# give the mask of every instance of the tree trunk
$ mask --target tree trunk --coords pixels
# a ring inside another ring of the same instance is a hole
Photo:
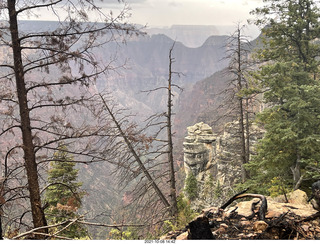
[[[8,0],[7,3],[8,3],[9,17],[12,46],[14,62],[14,67],[16,83],[16,89],[18,98],[20,115],[23,146],[25,165],[26,170],[27,174],[28,186],[30,196],[30,200],[33,224],[34,224],[34,228],[41,227],[46,225],[45,216],[41,204],[38,176],[37,166],[35,157],[34,146],[33,142],[28,104],[26,85],[25,87],[24,73],[19,36],[17,18],[17,13],[15,7],[15,0]],[[38,235],[37,238],[41,238],[41,235]],[[46,229],[41,231],[46,232]]]
[[[168,97],[167,110],[168,108],[167,117],[167,127],[168,149],[168,160],[170,176],[170,194],[171,216],[176,217],[177,215],[178,210],[177,207],[176,191],[175,172],[174,168],[173,151],[172,130],[172,123],[171,119],[172,115],[172,64],[173,60],[172,55],[173,45],[169,53],[169,68],[168,89]]]
[[[246,163],[248,163],[250,159],[250,132],[249,115],[249,100],[247,97],[245,101],[246,103],[245,116],[246,122],[245,120],[246,137],[246,145],[245,152],[246,150],[245,156],[246,154]],[[246,172],[246,178],[250,178],[250,176],[248,172]],[[248,88],[248,84],[246,82],[246,88]]]
[[[300,186],[303,178],[302,179],[301,172],[301,158],[298,152],[297,153],[297,158],[295,164],[290,168],[292,172],[293,176],[293,186],[294,184],[293,190],[297,190]]]
[[[241,144],[241,158],[242,162],[241,169],[242,178],[242,182],[245,182],[246,178],[246,174],[247,174],[245,169],[244,166],[247,162],[246,157],[246,143],[245,134],[244,115],[243,104],[243,100],[242,96],[239,96],[239,112],[240,116],[239,121],[240,136]],[[239,92],[241,92],[242,88],[242,72],[241,45],[241,31],[239,27],[238,26],[237,46],[237,66],[238,64],[237,71],[238,91]]]
[[[112,112],[107,103],[101,94],[99,95],[104,105],[116,126],[121,136],[124,140],[128,148],[134,157],[140,168],[143,172],[146,177],[154,190],[159,197],[163,204],[169,209],[170,205],[166,198],[146,168],[140,158],[130,141],[123,130],[122,130],[121,126]]]
[[[242,98],[239,98],[240,116],[239,123],[241,146],[241,157],[242,163],[241,168],[242,182],[245,182],[246,178],[246,171],[244,167],[247,161],[246,160],[246,146],[245,133],[244,126],[243,109],[243,105]]]

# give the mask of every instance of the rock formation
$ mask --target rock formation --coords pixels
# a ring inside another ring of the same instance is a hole
[[[192,174],[196,177],[198,184],[198,196],[192,203],[193,207],[198,210],[209,206],[216,206],[220,204],[235,193],[233,187],[241,178],[241,165],[240,148],[239,123],[235,121],[226,124],[222,135],[218,136],[213,132],[210,126],[202,122],[196,124],[187,128],[188,133],[183,144],[184,150],[184,164],[186,176]],[[251,151],[254,151],[254,146],[259,138],[261,138],[263,133],[257,126],[252,125],[251,128],[252,133],[250,136],[250,147]]]
[[[196,176],[202,175],[202,173],[206,171],[212,167],[212,164],[215,153],[215,149],[216,135],[214,135],[210,126],[202,122],[197,124],[196,124],[187,128],[188,132],[188,136],[185,138],[185,142],[183,143],[184,149],[184,157],[185,169],[187,174],[191,173]]]

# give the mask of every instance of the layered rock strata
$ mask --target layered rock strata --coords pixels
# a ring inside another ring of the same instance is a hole
[[[224,128],[224,134],[217,136],[212,130],[210,126],[202,122],[196,124],[187,128],[188,133],[183,144],[184,150],[184,164],[186,176],[192,174],[197,178],[198,194],[196,199],[191,202],[195,209],[200,209],[209,206],[216,206],[220,204],[236,192],[233,189],[235,184],[241,180],[241,157],[239,129],[239,123],[235,121],[226,124]],[[254,146],[258,140],[262,137],[263,133],[257,126],[252,125],[250,139],[250,151],[254,152]]]

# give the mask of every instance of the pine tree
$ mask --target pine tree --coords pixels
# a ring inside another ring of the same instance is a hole
[[[75,167],[72,156],[69,155],[67,146],[61,144],[56,152],[54,153],[53,160],[50,164],[50,168],[48,172],[48,181],[49,185],[45,195],[47,205],[46,216],[50,224],[59,223],[80,217],[78,216],[77,211],[81,206],[81,200],[83,193],[80,189],[82,183],[77,181],[78,171]],[[70,238],[80,238],[86,236],[86,231],[81,225],[74,223],[60,234],[61,235]]]
[[[185,182],[185,188],[184,190],[189,200],[195,200],[198,196],[198,186],[196,177],[195,177],[191,171],[190,171],[187,176]]]
[[[253,180],[248,182],[253,186],[262,186],[267,191],[272,185],[272,180],[276,178],[280,181],[293,189],[297,189],[312,180],[314,165],[318,165],[320,158],[319,150],[320,146],[320,100],[319,61],[318,57],[320,48],[317,40],[320,32],[319,19],[320,15],[314,1],[310,0],[267,0],[268,5],[253,12],[259,17],[256,23],[267,27],[263,29],[264,41],[264,48],[257,55],[264,64],[255,75],[265,89],[264,98],[269,107],[259,115],[259,122],[266,128],[266,134],[259,144],[257,150],[258,154],[249,166]]]

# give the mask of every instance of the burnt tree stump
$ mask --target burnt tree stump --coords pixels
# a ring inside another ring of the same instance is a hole
[[[206,216],[202,216],[200,217],[199,217],[193,221],[189,223],[190,224],[186,227],[189,229],[188,239],[191,240],[210,240],[215,239],[210,228],[209,221],[209,220]]]

